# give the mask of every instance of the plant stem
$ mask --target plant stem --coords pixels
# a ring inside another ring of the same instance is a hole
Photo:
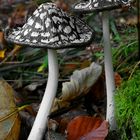
[[[106,84],[107,100],[107,107],[106,120],[109,121],[110,126],[110,130],[116,130],[116,124],[114,106],[115,106],[114,103],[114,95],[115,87],[114,76],[112,60],[112,55],[110,41],[109,23],[109,12],[107,11],[103,12],[102,13],[103,32],[104,46],[104,58],[105,72]]]
[[[37,115],[34,123],[32,129],[28,138],[28,140],[42,140],[44,134],[47,126],[48,120],[48,116],[50,113],[50,112],[52,105],[54,99],[56,94],[58,82],[58,63],[57,59],[56,50],[54,50],[48,49],[48,63],[49,67],[48,76],[48,81],[42,101]]]

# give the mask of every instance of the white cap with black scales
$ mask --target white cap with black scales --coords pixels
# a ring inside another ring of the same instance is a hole
[[[92,41],[93,33],[90,27],[85,24],[84,22],[77,18],[70,16],[65,12],[63,11],[54,4],[52,3],[44,3],[46,4],[41,4],[35,11],[32,16],[28,19],[26,24],[22,27],[21,28],[13,29],[12,31],[8,30],[6,38],[7,40],[18,44],[31,46],[34,47],[43,47],[47,48],[56,49],[71,47],[78,47],[78,45],[80,45],[84,46]]]
[[[73,5],[72,8],[75,12],[82,12],[80,13],[87,12],[98,11],[98,12],[107,10],[110,11],[108,10],[113,10],[121,7],[125,5],[129,5],[130,4],[130,0],[88,0],[84,1],[86,0],[81,0],[81,1]]]
[[[48,116],[49,116],[53,101],[55,97],[57,91],[58,79],[58,66],[56,50],[57,49],[75,47],[83,46],[84,47],[92,42],[93,36],[93,32],[91,28],[82,21],[80,19],[70,16],[65,12],[63,11],[54,4],[52,3],[44,3],[39,6],[35,11],[32,16],[28,19],[26,24],[23,27],[15,29],[7,29],[5,35],[5,37],[7,41],[26,46],[47,48],[48,50],[48,63],[49,67],[48,74],[48,80],[44,95],[37,115],[31,131],[29,135],[28,140],[42,140],[42,138],[45,132],[47,126],[48,120]]]

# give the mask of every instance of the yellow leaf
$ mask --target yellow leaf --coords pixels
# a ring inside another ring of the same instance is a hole
[[[5,51],[7,50],[0,50],[0,58],[4,58],[5,56]]]

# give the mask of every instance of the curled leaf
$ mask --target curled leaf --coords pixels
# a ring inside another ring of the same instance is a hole
[[[94,84],[100,75],[102,71],[102,70],[101,66],[95,63],[92,63],[90,66],[90,67],[85,68],[81,70],[77,70],[73,72],[73,74],[70,78],[70,82],[67,82],[63,83],[62,91],[62,95],[61,95],[60,99],[66,100],[70,100],[78,96],[83,93],[84,94],[85,94],[89,91],[90,87]]]
[[[97,80],[101,74],[102,70],[102,67],[99,65],[93,62],[90,66],[81,70],[77,70],[73,72],[72,76],[70,78],[70,82],[67,82],[63,83],[62,91],[62,95],[57,99],[57,98],[55,99],[54,104],[52,111],[55,111],[60,108],[68,106],[70,101],[81,95],[83,95],[87,94],[90,89],[94,84]]]

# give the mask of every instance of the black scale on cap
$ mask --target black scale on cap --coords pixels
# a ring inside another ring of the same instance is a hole
[[[72,6],[73,11],[77,12],[81,12],[81,13],[85,12],[88,13],[86,12],[99,11],[97,12],[107,10],[111,10],[122,7],[124,5],[128,5],[130,4],[130,0],[90,0],[92,1],[88,0],[89,1],[85,0],[83,0],[77,3]]]
[[[10,30],[9,28],[6,32],[6,36],[5,37],[7,41],[22,45],[34,47],[42,47],[47,48],[58,49],[70,47],[78,47],[79,45],[83,46],[88,44],[91,43],[93,37],[93,33],[92,29],[79,19],[68,15],[67,13],[63,11],[54,4],[52,3],[44,3],[39,6],[34,12],[32,16],[27,20],[27,24],[26,22],[23,27]]]

